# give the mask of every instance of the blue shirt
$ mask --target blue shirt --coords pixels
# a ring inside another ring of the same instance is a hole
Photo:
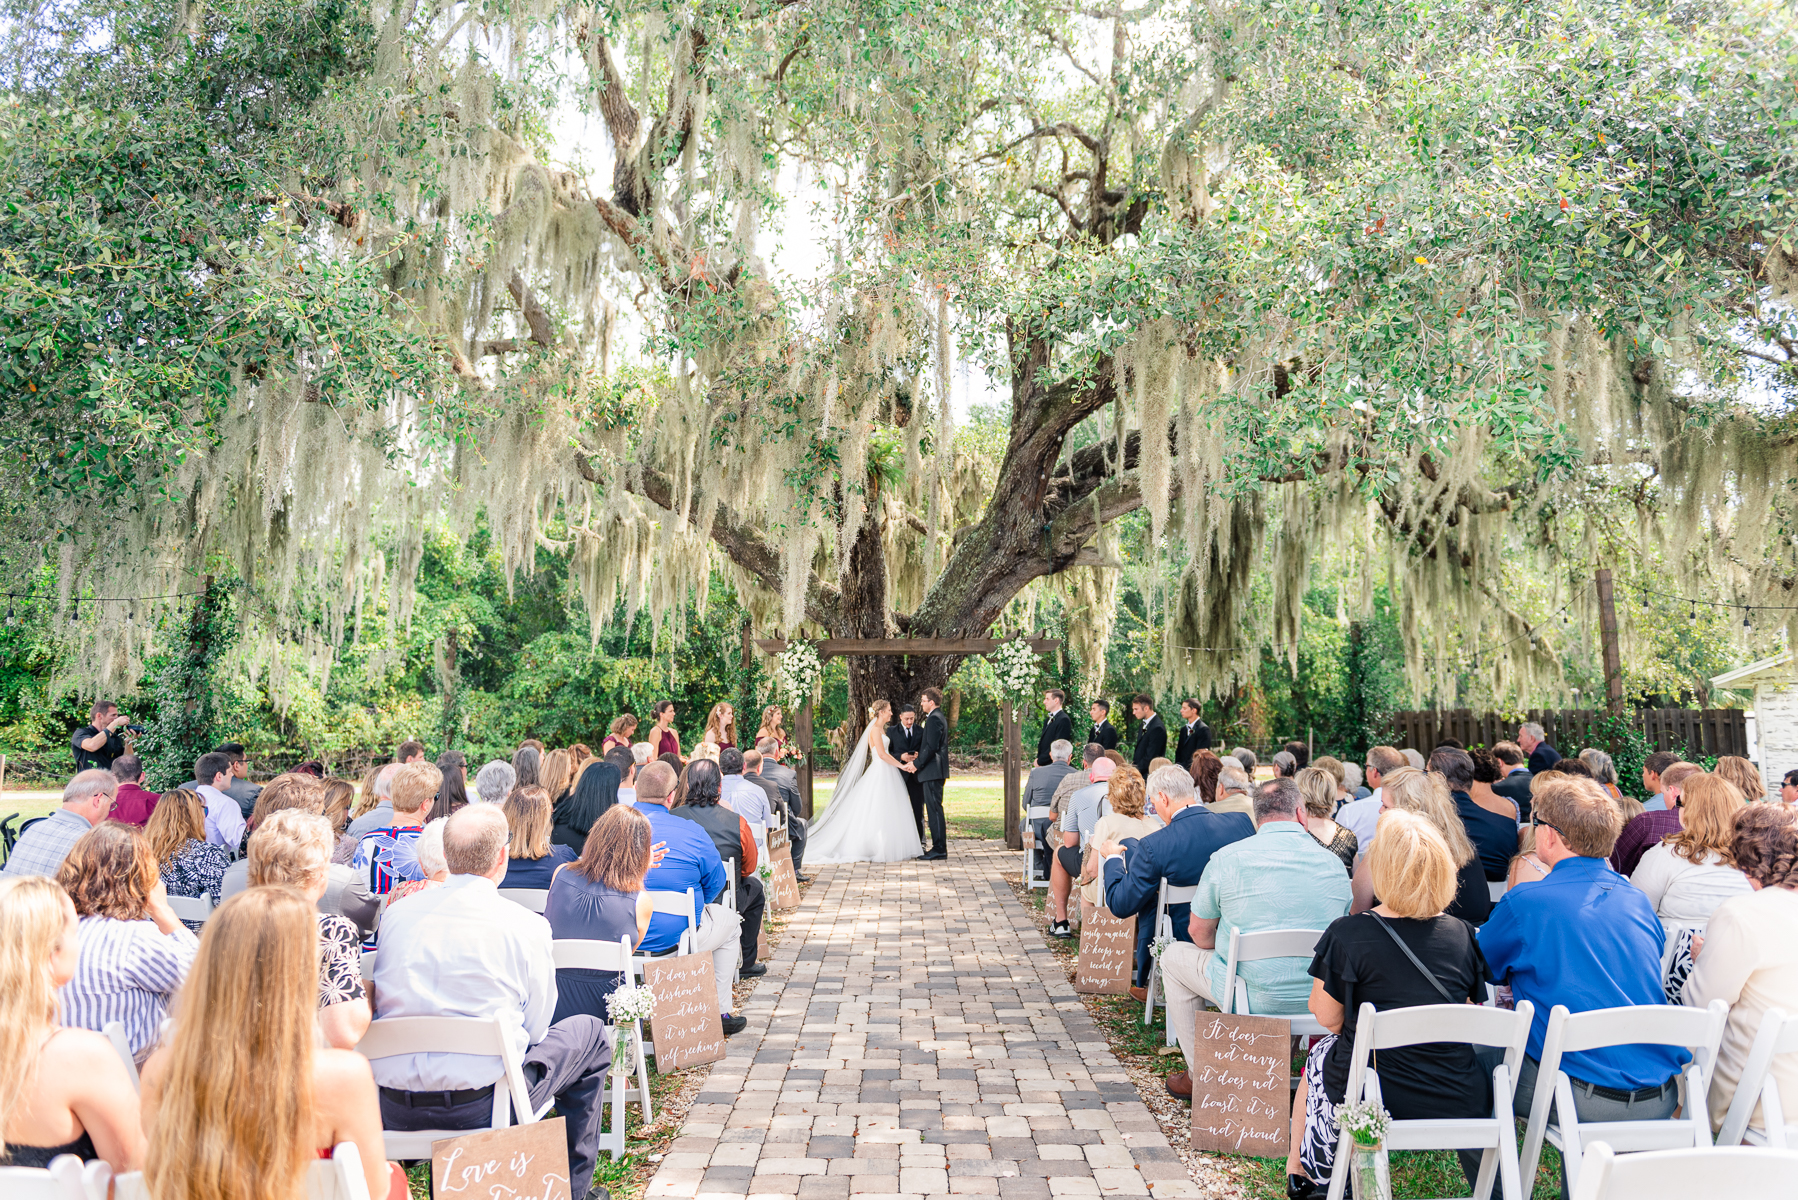
[[[1545,880],[1520,884],[1505,894],[1477,935],[1495,983],[1509,983],[1518,1001],[1528,1000],[1536,1007],[1526,1052],[1539,1062],[1551,1008],[1558,1004],[1575,1013],[1614,1007],[1665,1004],[1660,972],[1665,933],[1649,899],[1600,858],[1578,857],[1560,861]],[[1613,1089],[1630,1090],[1662,1084],[1690,1060],[1687,1051],[1673,1046],[1629,1045],[1566,1053],[1561,1067],[1570,1077]]]
[[[1352,885],[1341,860],[1324,848],[1301,823],[1276,819],[1261,825],[1254,835],[1220,848],[1211,855],[1191,905],[1191,914],[1202,919],[1217,919],[1216,949],[1207,966],[1207,979],[1214,996],[1221,994],[1227,967],[1229,939],[1233,929],[1247,933],[1278,929],[1312,929],[1322,931],[1349,912]],[[1258,1013],[1302,1013],[1311,991],[1308,959],[1283,957],[1239,964],[1238,975],[1248,986],[1251,1010]]]
[[[1657,792],[1651,799],[1643,804],[1644,811],[1662,811],[1666,809],[1666,800],[1664,792]]]
[[[547,854],[539,858],[510,858],[507,873],[500,884],[500,888],[549,889],[553,875],[559,866],[576,861],[578,855],[572,847],[552,843]]]
[[[638,802],[632,806],[649,818],[652,828],[651,843],[666,842],[667,851],[660,864],[649,871],[644,882],[644,890],[683,892],[690,888],[694,889],[696,905],[701,906],[721,894],[727,883],[727,875],[720,855],[706,830],[696,823],[674,815],[665,805],[651,802]],[[688,923],[674,914],[655,913],[639,950],[646,953],[656,953],[675,948]]]

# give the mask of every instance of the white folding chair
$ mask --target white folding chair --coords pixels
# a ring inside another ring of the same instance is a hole
[[[1385,1145],[1390,1150],[1482,1149],[1482,1161],[1471,1200],[1489,1200],[1496,1174],[1505,1200],[1523,1200],[1512,1108],[1517,1068],[1527,1044],[1534,1006],[1523,1000],[1514,1011],[1463,1004],[1410,1007],[1377,1012],[1371,1002],[1360,1005],[1346,1099],[1383,1104],[1377,1070],[1370,1058],[1377,1052],[1415,1045],[1444,1042],[1504,1048],[1504,1060],[1493,1069],[1493,1116],[1484,1118],[1445,1118],[1392,1120]],[[1346,1128],[1341,1135],[1328,1189],[1329,1200],[1343,1199],[1349,1175],[1353,1136]]]
[[[82,1161],[71,1153],[55,1157],[46,1168],[0,1166],[0,1195],[10,1200],[86,1200]]]
[[[1052,820],[1052,809],[1046,805],[1033,805],[1026,810],[1023,831],[1025,837],[1024,860],[1021,884],[1027,891],[1039,888],[1047,889],[1050,885],[1049,875],[1047,871],[1039,877],[1035,874],[1036,849],[1034,845],[1035,837],[1035,828],[1032,822],[1039,820]]]
[[[608,1023],[607,1030],[613,1045],[614,1057],[609,1082],[609,1102],[612,1108],[611,1129],[601,1133],[600,1149],[610,1151],[616,1160],[625,1154],[625,1106],[632,1101],[640,1103],[645,1127],[653,1122],[646,1053],[641,1022],[633,1021],[634,1040],[633,1061],[621,1066],[617,1060],[621,1040],[616,1022]],[[632,982],[641,976],[641,969],[634,964],[632,947],[628,937],[621,936],[617,943],[591,940],[558,939],[551,944],[556,969],[586,969],[619,973]],[[635,1087],[626,1088],[626,1080],[635,1079]]]
[[[542,914],[545,910],[549,892],[545,889],[509,888],[500,888],[496,890],[500,896],[524,907],[535,913]]]
[[[203,894],[197,897],[171,896],[166,897],[173,914],[180,920],[197,922],[203,925],[209,918],[214,908],[213,900],[210,894]]]
[[[140,1090],[139,1074],[122,1021],[114,1020],[103,1023],[102,1032],[110,1041],[114,1050],[122,1060],[134,1090]]]
[[[314,1160],[308,1164],[306,1182],[307,1200],[371,1200],[360,1155],[354,1143],[345,1141],[335,1145],[331,1158]],[[117,1176],[113,1181],[113,1200],[150,1200],[150,1195],[141,1170]],[[11,1199],[14,1194],[9,1188],[0,1187],[0,1193]],[[89,1192],[93,1200],[102,1200],[104,1193]],[[0,1173],[0,1184],[6,1181]]]
[[[1556,1005],[1550,1012],[1521,1159],[1523,1177],[1533,1179],[1545,1139],[1561,1150],[1569,1192],[1576,1191],[1584,1146],[1602,1140],[1616,1153],[1710,1147],[1711,1143],[1707,1097],[1710,1076],[1727,1019],[1727,1005],[1719,999],[1706,1009],[1664,1005],[1627,1006],[1570,1014],[1564,1005]],[[1647,1044],[1682,1047],[1694,1056],[1683,1070],[1686,1102],[1680,1116],[1670,1119],[1583,1123],[1577,1118],[1571,1078],[1561,1067],[1563,1055],[1609,1047]],[[1551,1106],[1556,1122],[1549,1124]]]
[[[1751,1048],[1727,1114],[1716,1139],[1716,1146],[1734,1147],[1745,1141],[1752,1145],[1783,1149],[1798,1145],[1798,1123],[1788,1123],[1777,1081],[1771,1074],[1773,1058],[1798,1051],[1798,1020],[1777,1007],[1765,1011],[1755,1040]],[[1759,1103],[1761,1122],[1758,1128],[1750,1124]]]
[[[1489,897],[1492,904],[1496,905],[1503,897],[1509,889],[1508,879],[1499,881],[1488,881]]]
[[[377,961],[377,950],[362,950],[360,960],[360,967],[361,977],[365,985],[372,983]]]
[[[522,1069],[521,1057],[499,1018],[421,1017],[388,1017],[374,1021],[355,1049],[370,1060],[410,1054],[440,1052],[498,1057],[502,1062],[502,1073],[495,1083],[491,1123],[484,1128],[494,1129],[537,1121],[554,1103],[553,1096],[540,1108],[533,1107]],[[389,1160],[429,1159],[432,1142],[480,1130],[384,1131],[385,1155]]]
[[[738,883],[738,861],[733,858],[724,859],[724,863],[727,873],[727,885],[723,893],[722,903],[733,911],[738,911],[737,889]]]
[[[667,914],[681,916],[687,920],[688,928],[681,936],[675,954],[687,954],[692,952],[692,943],[697,933],[699,906],[696,902],[695,890],[690,887],[684,892],[650,890],[646,893],[651,901],[653,914]],[[652,955],[636,954],[633,960],[639,964],[657,956]]]
[[[1607,1144],[1600,1142],[1588,1146],[1579,1174],[1581,1185],[1570,1190],[1571,1200],[1693,1200],[1698,1197],[1741,1198],[1791,1196],[1798,1173],[1798,1152],[1767,1148],[1701,1148],[1616,1155]]]
[[[1173,923],[1168,915],[1169,905],[1177,903],[1190,903],[1197,891],[1197,885],[1178,887],[1170,886],[1165,877],[1160,882],[1153,938],[1158,940],[1163,938],[1174,939]],[[1151,1026],[1156,1006],[1160,971],[1159,958],[1152,956],[1146,987],[1143,1022],[1145,1027]],[[1166,1031],[1166,1046],[1176,1045],[1175,1032],[1170,1022]]]
[[[1288,1019],[1294,1036],[1322,1036],[1328,1032],[1307,1009],[1297,1012],[1260,1012],[1250,1007],[1247,981],[1238,976],[1238,968],[1243,963],[1281,958],[1313,959],[1316,942],[1324,935],[1322,930],[1281,929],[1246,933],[1233,929],[1227,951],[1222,1011],[1235,1014],[1275,1016]]]

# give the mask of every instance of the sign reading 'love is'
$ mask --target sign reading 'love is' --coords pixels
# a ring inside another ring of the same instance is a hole
[[[433,1142],[432,1148],[433,1200],[489,1200],[493,1197],[505,1197],[509,1200],[571,1200],[565,1119],[560,1117]]]

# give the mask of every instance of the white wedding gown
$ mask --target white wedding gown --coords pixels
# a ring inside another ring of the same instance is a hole
[[[902,772],[872,751],[873,739],[884,738],[884,727],[871,721],[842,773],[828,808],[809,825],[805,857],[807,865],[864,862],[894,862],[916,858],[923,851]]]

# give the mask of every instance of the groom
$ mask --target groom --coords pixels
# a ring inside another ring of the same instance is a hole
[[[931,848],[918,858],[922,861],[946,860],[946,825],[943,810],[943,789],[947,774],[946,724],[939,710],[942,695],[936,688],[926,688],[919,697],[919,706],[925,714],[920,742],[916,758],[905,765],[904,770],[914,774],[920,785],[932,843]]]

